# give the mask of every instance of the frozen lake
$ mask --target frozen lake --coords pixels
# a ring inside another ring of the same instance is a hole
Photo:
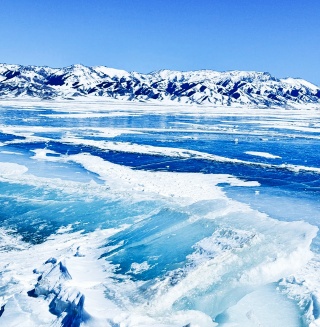
[[[4,326],[120,326],[192,326],[273,326],[320,326],[320,238],[318,232],[320,218],[320,108],[296,110],[154,105],[122,102],[40,102],[11,100],[0,103],[0,118],[0,324]]]

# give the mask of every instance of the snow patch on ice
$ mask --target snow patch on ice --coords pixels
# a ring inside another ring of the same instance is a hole
[[[0,176],[4,178],[21,175],[27,172],[28,170],[28,168],[26,166],[14,163],[2,162],[0,162]]]
[[[270,168],[283,169],[293,171],[307,171],[316,173],[320,173],[320,168],[304,166],[300,165],[284,164],[279,165],[234,159],[198,151],[177,148],[153,146],[149,145],[143,145],[125,142],[98,141],[94,140],[86,140],[78,138],[63,138],[62,142],[66,143],[96,147],[102,150],[116,151],[130,153],[135,153],[159,156],[166,156],[176,158],[188,158],[213,161],[247,165],[252,166],[256,166],[266,168]],[[252,152],[257,155],[271,158],[272,155],[268,153],[258,152]],[[273,157],[274,159],[278,157]]]
[[[249,155],[262,157],[270,159],[278,159],[279,157],[279,159],[282,157],[275,155],[273,155],[269,153],[265,152],[248,151],[244,152]]]
[[[113,189],[132,194],[138,191],[143,198],[147,193],[156,194],[174,200],[183,200],[189,202],[194,202],[211,199],[224,198],[224,192],[219,188],[214,186],[220,183],[228,183],[234,186],[259,186],[259,182],[246,182],[229,175],[208,175],[197,173],[154,172],[138,170],[132,170],[131,168],[111,163],[102,159],[102,158],[85,153],[70,156],[66,159],[80,164],[89,171],[97,174]]]
[[[31,158],[38,160],[46,160],[50,160],[50,156],[49,159],[47,155],[49,154],[57,156],[61,155],[60,154],[56,152],[49,149],[36,149],[31,151],[35,153],[35,155]]]
[[[134,274],[138,274],[145,271],[149,269],[150,267],[147,261],[145,261],[139,264],[140,263],[133,263],[132,262],[131,267],[129,272],[132,272]]]

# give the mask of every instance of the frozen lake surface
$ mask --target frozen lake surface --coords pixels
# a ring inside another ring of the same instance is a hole
[[[0,110],[0,326],[110,326],[114,327],[153,326],[165,327],[248,326],[320,326],[320,238],[318,232],[320,218],[320,108],[302,108],[298,110],[154,105],[140,103],[72,101],[58,102],[13,101],[1,101]]]

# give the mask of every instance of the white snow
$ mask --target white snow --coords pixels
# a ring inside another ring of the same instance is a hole
[[[249,151],[244,152],[249,155],[262,157],[270,159],[277,159],[282,157],[279,156],[270,154],[270,153],[265,152]]]
[[[138,274],[149,269],[150,267],[147,261],[145,261],[141,263],[133,263],[132,262],[130,271],[135,274]]]
[[[316,173],[320,173],[320,168],[300,165],[284,164],[278,165],[255,162],[229,158],[197,151],[191,150],[168,147],[160,147],[148,145],[141,145],[132,143],[124,142],[98,141],[76,138],[64,138],[61,140],[65,143],[87,145],[97,147],[104,150],[123,151],[121,152],[161,155],[171,157],[202,159],[220,162],[227,162],[237,164],[241,164],[271,168],[276,168],[294,171],[308,171]],[[270,158],[270,154],[260,152],[254,152],[256,156],[258,153]],[[13,142],[6,142],[9,144]]]
[[[131,76],[129,75],[131,74],[124,70],[116,69],[104,66],[93,66],[95,67],[91,67],[97,72],[102,73],[111,77],[120,77],[124,76],[126,77]]]
[[[31,151],[35,153],[36,154],[32,157],[35,159],[40,160],[46,160],[48,158],[47,155],[48,154],[53,154],[58,155],[58,153],[54,151],[47,149],[35,149],[37,150],[33,150]]]
[[[25,166],[14,163],[0,162],[0,176],[4,178],[7,178],[13,176],[18,176],[23,174],[27,172],[28,170],[29,169]]]
[[[69,156],[68,160],[74,161],[81,164],[88,170],[97,174],[112,188],[116,187],[124,192],[132,193],[136,191],[154,194],[174,199],[178,199],[189,202],[194,202],[203,200],[214,199],[223,197],[223,192],[218,188],[213,185],[224,182],[232,185],[243,186],[258,186],[259,184],[255,182],[246,182],[229,175],[209,175],[190,173],[152,172],[139,170],[135,171],[127,167],[121,166],[105,161],[99,157],[84,153],[76,155]]]

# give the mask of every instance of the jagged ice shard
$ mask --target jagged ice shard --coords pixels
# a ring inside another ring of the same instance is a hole
[[[273,326],[320,326],[319,223],[320,157],[316,149],[320,146],[320,112],[316,102],[299,110],[284,108],[270,109],[192,106],[91,100],[46,102],[27,99],[8,99],[1,102],[0,141],[0,326],[91,326],[146,327]]]

